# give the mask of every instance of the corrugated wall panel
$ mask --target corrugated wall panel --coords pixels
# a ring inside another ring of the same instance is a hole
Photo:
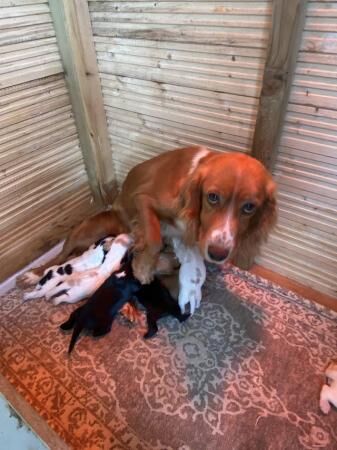
[[[85,171],[77,133],[48,4],[46,0],[1,0],[0,5],[0,200],[1,204],[0,221],[0,252],[3,262],[0,273],[0,281],[26,264],[56,243],[73,224],[94,210],[90,203],[91,195]]]
[[[263,73],[271,16],[271,1],[162,1],[158,2],[120,1],[89,1],[89,5],[106,111],[108,118],[113,157],[120,184],[129,170],[135,164],[166,150],[185,145],[200,144],[223,151],[249,151],[252,142]]]
[[[321,291],[334,296],[337,294],[337,75],[336,67],[337,59],[337,2],[325,1],[323,2],[309,2],[305,26],[289,103],[275,170],[278,179],[280,212],[279,224],[276,231],[272,236],[259,261],[263,265]]]

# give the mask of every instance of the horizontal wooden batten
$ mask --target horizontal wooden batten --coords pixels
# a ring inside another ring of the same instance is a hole
[[[221,133],[213,132],[206,129],[200,129],[200,127],[188,126],[186,124],[172,123],[172,121],[158,120],[153,120],[153,117],[143,115],[141,118],[144,124],[139,124],[131,122],[132,118],[128,121],[115,119],[118,113],[124,115],[124,111],[120,112],[116,109],[107,111],[109,126],[111,134],[120,133],[121,128],[124,133],[128,131],[142,133],[146,136],[160,136],[165,139],[174,140],[176,137],[177,142],[185,142],[184,146],[188,141],[188,145],[196,139],[203,145],[215,149],[222,151],[236,151],[249,152],[248,139],[239,141],[236,136],[228,135]],[[226,139],[226,144],[223,143]]]
[[[136,39],[110,38],[98,35],[93,37],[96,46],[100,44],[108,46],[109,51],[124,52],[128,48],[134,48],[138,49],[138,53],[144,50],[146,55],[152,48],[154,56],[157,50],[164,50],[172,52],[184,52],[192,55],[196,53],[212,57],[219,57],[220,60],[229,55],[234,63],[237,57],[250,57],[256,59],[262,59],[262,63],[264,61],[265,53],[265,49],[260,49],[248,47],[238,47],[230,43],[226,46],[224,42],[219,45],[199,44],[193,43],[193,44],[182,42],[174,42],[162,40],[140,39]]]
[[[244,8],[248,17],[259,15],[270,15],[271,11],[270,2],[266,1],[225,1],[221,2],[217,1],[207,1],[199,2],[196,8],[193,2],[166,1],[156,2],[150,2],[142,1],[139,3],[135,1],[131,2],[113,2],[111,1],[97,2],[89,0],[89,10],[93,13],[104,13],[111,12],[115,14],[126,13],[147,13],[160,15],[168,13],[177,14],[183,13],[194,14],[217,14],[234,15],[241,14]]]

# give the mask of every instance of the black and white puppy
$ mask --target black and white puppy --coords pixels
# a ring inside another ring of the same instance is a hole
[[[48,299],[50,292],[68,278],[70,279],[75,273],[83,273],[101,266],[104,262],[114,240],[114,237],[106,237],[106,238],[99,240],[80,256],[73,258],[65,263],[60,265],[50,267],[44,271],[44,275],[39,279],[34,290],[30,292],[26,292],[23,298],[25,301],[46,296]],[[32,272],[26,272],[26,280],[29,280],[30,284],[34,283],[34,278],[36,275]]]
[[[80,334],[84,330],[90,331],[94,337],[102,336],[106,334],[110,331],[114,319],[119,311],[133,296],[141,287],[140,282],[133,276],[130,258],[122,264],[120,271],[111,274],[89,299],[86,303],[72,312],[68,320],[59,327],[63,330],[67,330],[74,329],[68,351],[70,354]]]

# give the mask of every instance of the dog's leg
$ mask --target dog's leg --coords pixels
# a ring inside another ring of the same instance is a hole
[[[186,305],[190,304],[190,310],[191,316],[195,311],[195,309],[199,307],[202,299],[202,293],[201,289],[206,279],[206,270],[204,261],[197,247],[187,247],[178,238],[173,238],[172,241],[175,252],[178,259],[181,264],[179,272],[179,282],[180,286],[178,300],[179,305],[182,313],[184,313]]]
[[[133,231],[135,235],[135,242],[134,257],[132,262],[132,266],[135,277],[143,284],[147,284],[152,281],[162,245],[160,221],[154,210],[151,199],[145,195],[138,195],[134,200],[138,215],[138,225],[134,227]]]

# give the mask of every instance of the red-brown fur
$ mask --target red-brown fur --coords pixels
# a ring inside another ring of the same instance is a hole
[[[190,245],[198,244],[203,256],[208,259],[207,250],[213,231],[221,226],[229,213],[229,207],[233,212],[230,226],[235,236],[230,251],[230,259],[239,261],[240,257],[255,256],[261,244],[265,239],[276,220],[275,185],[265,168],[255,159],[243,154],[211,152],[200,161],[193,173],[189,174],[193,159],[198,152],[202,151],[203,147],[192,147],[166,152],[134,167],[129,173],[115,202],[111,211],[104,212],[86,220],[72,231],[66,240],[62,253],[51,264],[59,264],[75,252],[81,252],[97,240],[107,235],[114,235],[124,232],[133,232],[135,240],[134,272],[141,282],[148,282],[152,277],[162,245],[160,222],[176,225],[178,220],[183,224],[183,240]],[[245,217],[241,212],[242,204],[248,201],[253,202],[257,207],[255,213]],[[215,208],[207,202],[207,193],[216,190],[222,200]]]

